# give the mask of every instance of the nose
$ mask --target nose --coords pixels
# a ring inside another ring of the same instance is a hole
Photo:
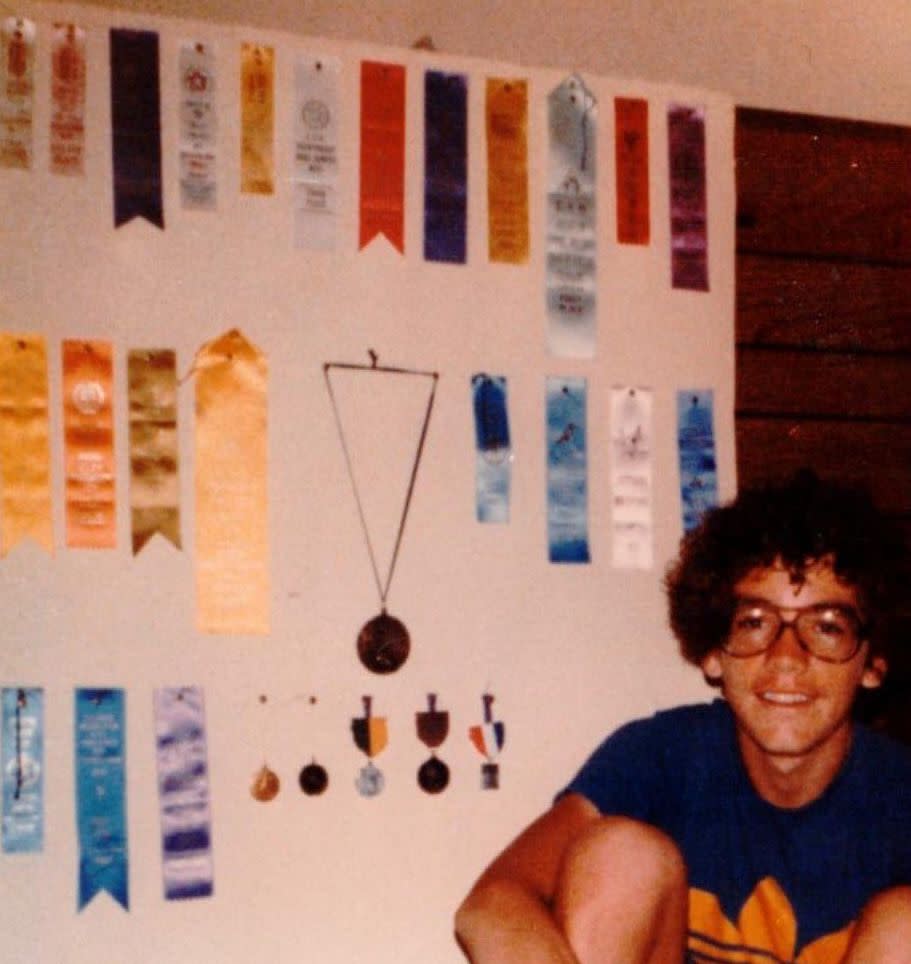
[[[766,660],[787,665],[794,664],[800,666],[806,664],[810,656],[799,640],[794,622],[783,622],[778,635],[766,652]]]

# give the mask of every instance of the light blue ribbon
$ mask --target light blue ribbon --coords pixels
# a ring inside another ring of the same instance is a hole
[[[128,908],[128,860],[125,791],[125,697],[122,689],[76,689],[75,728],[77,819],[80,849],[78,909],[82,910],[99,891],[106,890],[123,908]]]

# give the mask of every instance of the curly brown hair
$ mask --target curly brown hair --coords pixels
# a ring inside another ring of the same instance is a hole
[[[784,481],[743,490],[733,502],[707,512],[700,525],[684,537],[678,559],[669,567],[665,579],[671,625],[685,659],[699,666],[708,653],[720,645],[729,631],[734,602],[733,587],[754,568],[768,567],[779,559],[797,584],[803,579],[808,566],[820,562],[830,563],[837,577],[857,590],[870,653],[891,659],[911,628],[911,565],[901,530],[876,508],[867,491],[820,479],[814,472],[805,468]]]

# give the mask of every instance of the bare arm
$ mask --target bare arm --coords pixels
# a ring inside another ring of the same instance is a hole
[[[468,959],[475,964],[575,964],[576,959],[552,914],[551,907],[565,853],[575,839],[599,817],[598,809],[583,796],[572,794],[562,799],[521,833],[487,868],[472,888],[456,914],[456,936]]]

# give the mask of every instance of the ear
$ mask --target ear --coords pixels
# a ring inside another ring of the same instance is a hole
[[[720,650],[716,648],[710,651],[701,661],[701,668],[707,680],[714,684],[720,683],[722,676],[722,663],[720,654]]]
[[[879,687],[882,683],[887,671],[887,662],[884,657],[876,656],[869,660],[864,668],[860,683],[862,688],[873,689]]]

